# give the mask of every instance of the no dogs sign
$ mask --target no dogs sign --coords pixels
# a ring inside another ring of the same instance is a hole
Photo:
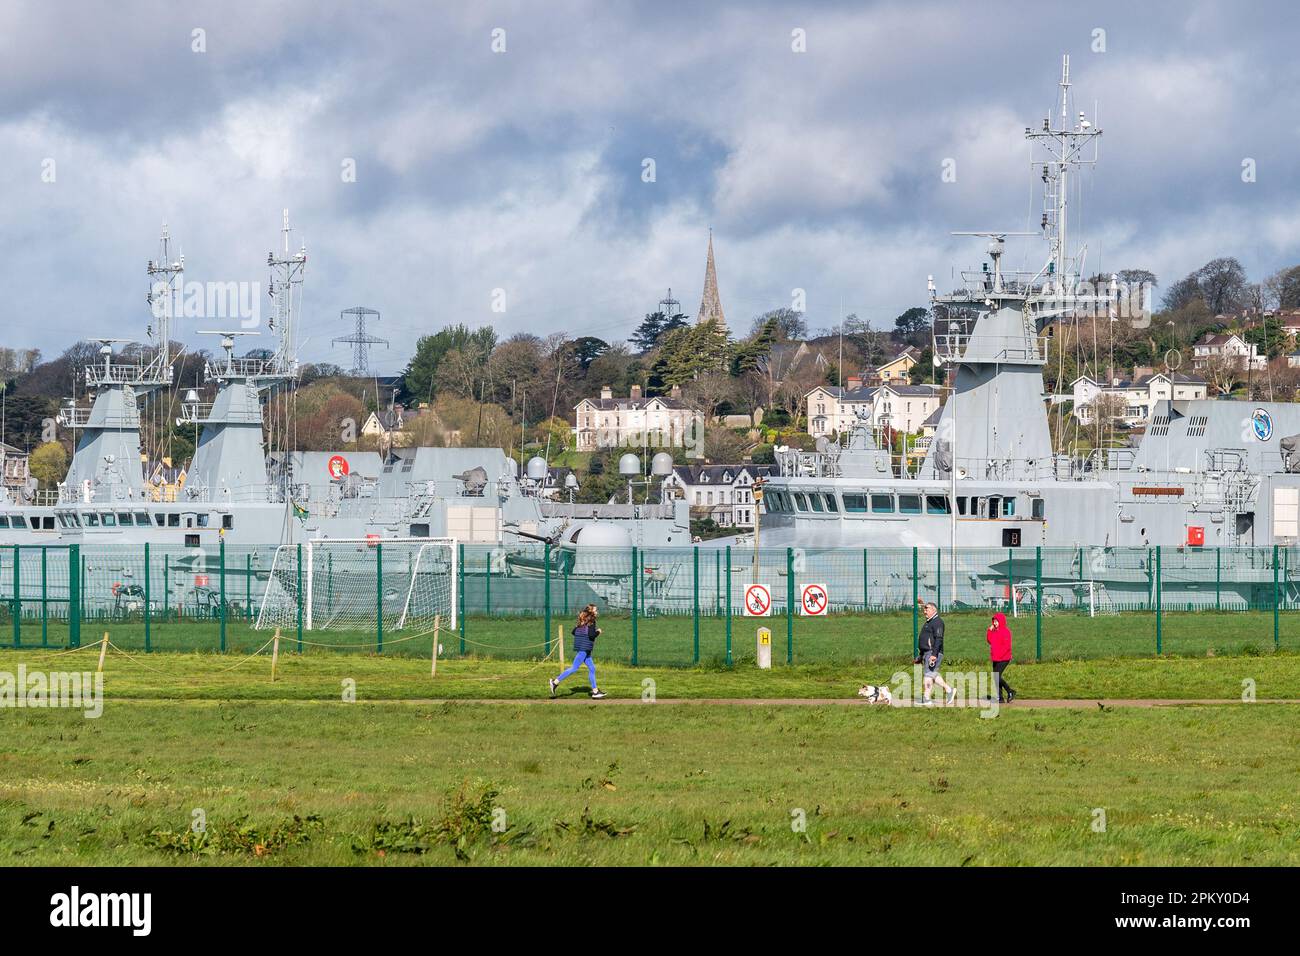
[[[811,616],[826,616],[829,605],[827,590],[824,584],[807,584],[802,587],[801,596],[802,613]]]

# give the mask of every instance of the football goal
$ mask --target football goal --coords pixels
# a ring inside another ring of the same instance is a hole
[[[305,630],[374,631],[381,621],[384,631],[433,627],[434,617],[440,615],[443,628],[454,629],[457,625],[458,542],[451,538],[333,538],[309,540],[300,545],[284,545],[277,549],[255,625],[260,629],[297,627],[299,613]]]

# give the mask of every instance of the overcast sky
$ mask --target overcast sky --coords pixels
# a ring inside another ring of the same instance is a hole
[[[1290,3],[629,3],[548,1],[543,3],[63,2],[8,0],[0,7],[0,280],[7,296],[2,344],[56,354],[79,337],[144,337],[146,264],[165,220],[185,252],[187,281],[263,282],[284,206],[309,253],[301,359],[350,364],[350,353],[329,340],[350,330],[338,312],[356,304],[380,310],[375,370],[400,372],[416,337],[452,322],[495,325],[499,333],[563,331],[623,340],[670,287],[692,316],[699,307],[708,230],[713,228],[722,303],[734,331],[803,288],[814,330],[851,311],[884,328],[906,307],[925,303],[926,278],[977,262],[980,244],[950,231],[1036,227],[1042,207],[1022,133],[1054,107],[1062,53],[1071,54],[1074,102],[1103,128],[1100,164],[1084,180],[1075,236],[1088,241],[1090,267],[1152,269],[1163,287],[1216,255],[1237,255],[1253,279],[1300,260],[1300,87]],[[198,347],[210,322],[187,320],[176,337]],[[1007,256],[1042,259],[1039,241]],[[1255,182],[1243,182],[1242,161],[1254,159]],[[505,312],[493,312],[495,289],[504,290]],[[942,181],[951,158],[957,181]]]

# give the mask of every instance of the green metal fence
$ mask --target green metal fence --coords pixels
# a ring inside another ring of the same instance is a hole
[[[704,545],[688,548],[567,549],[540,544],[521,547],[457,545],[455,574],[446,563],[426,571],[444,578],[422,591],[441,600],[440,656],[544,657],[569,633],[578,610],[590,602],[600,609],[600,656],[637,665],[733,664],[754,658],[758,626],[772,629],[774,661],[795,664],[897,659],[912,655],[922,617],[919,602],[935,601],[947,621],[947,655],[957,659],[983,659],[989,614],[1002,610],[1011,619],[1017,660],[1182,654],[1254,654],[1298,646],[1290,614],[1300,607],[1300,556],[1294,548],[1262,548],[761,549]],[[272,579],[294,605],[277,619],[292,649],[429,655],[435,635],[427,614],[406,625],[397,611],[412,600],[402,590],[410,565],[393,546],[357,545],[363,553],[343,571],[307,567],[302,547],[193,549],[161,546],[0,546],[0,647],[75,647],[107,630],[117,646],[142,650],[248,651],[264,644],[270,634],[256,625]],[[320,608],[334,605],[344,584],[375,608],[341,627],[319,626]],[[314,589],[313,614],[304,614],[305,595]],[[454,629],[449,618],[452,593],[458,608]]]

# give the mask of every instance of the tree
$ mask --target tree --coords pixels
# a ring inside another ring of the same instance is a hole
[[[807,336],[807,326],[804,314],[789,308],[779,308],[764,313],[754,318],[751,324],[751,337],[760,334],[768,325],[775,341],[800,341]]]
[[[1269,289],[1278,308],[1285,310],[1292,310],[1300,308],[1300,265],[1280,270],[1266,280],[1265,284]]]
[[[698,325],[675,330],[667,335],[652,368],[653,378],[662,386],[681,386],[703,374],[723,369],[728,365],[729,349],[725,330],[720,328],[714,319]]]
[[[1246,297],[1246,279],[1245,270],[1237,259],[1229,257],[1223,257],[1212,260],[1206,264],[1196,273],[1203,298],[1211,313],[1216,315],[1229,313],[1241,309]]]
[[[635,346],[642,352],[646,352],[656,347],[665,336],[675,330],[687,327],[686,316],[680,313],[669,316],[660,310],[646,315],[629,340]]]
[[[1163,308],[1167,311],[1175,311],[1183,309],[1195,301],[1202,299],[1201,290],[1195,272],[1177,281],[1165,293],[1162,300]]]
[[[1156,274],[1147,270],[1139,269],[1123,269],[1116,274],[1119,282],[1125,284],[1131,289],[1145,285],[1153,288],[1158,286]]]
[[[725,373],[719,371],[705,372],[691,381],[683,389],[683,398],[690,407],[703,413],[706,422],[714,420],[720,407],[733,399],[737,393],[732,379]]]
[[[933,352],[932,347],[927,345],[922,351],[916,363],[909,371],[909,382],[914,385],[922,384],[929,380],[933,380],[938,374],[937,370],[933,363]]]
[[[1260,355],[1273,359],[1283,354],[1288,338],[1280,319],[1274,316],[1268,316],[1260,324],[1246,330],[1243,337],[1247,343],[1255,345]]]
[[[496,333],[489,325],[473,330],[462,324],[446,327],[434,335],[421,337],[417,342],[415,351],[402,377],[402,393],[405,400],[428,401],[434,397],[436,390],[436,374],[439,365],[450,351],[459,350],[463,353],[480,356],[485,362],[496,344]]]
[[[584,374],[585,374],[594,360],[610,349],[610,344],[599,338],[591,336],[582,336],[572,341],[572,351]]]
[[[895,319],[895,326],[896,334],[899,338],[912,344],[921,344],[912,340],[917,339],[924,334],[928,334],[930,330],[930,316],[927,309],[920,307],[911,307]]]
[[[47,442],[38,446],[31,454],[29,461],[29,468],[33,477],[37,478],[42,488],[52,488],[62,481],[66,475],[69,463],[68,453],[60,442]]]
[[[713,463],[735,463],[741,460],[748,443],[746,438],[734,430],[718,425],[706,426],[704,437],[704,456]]]

